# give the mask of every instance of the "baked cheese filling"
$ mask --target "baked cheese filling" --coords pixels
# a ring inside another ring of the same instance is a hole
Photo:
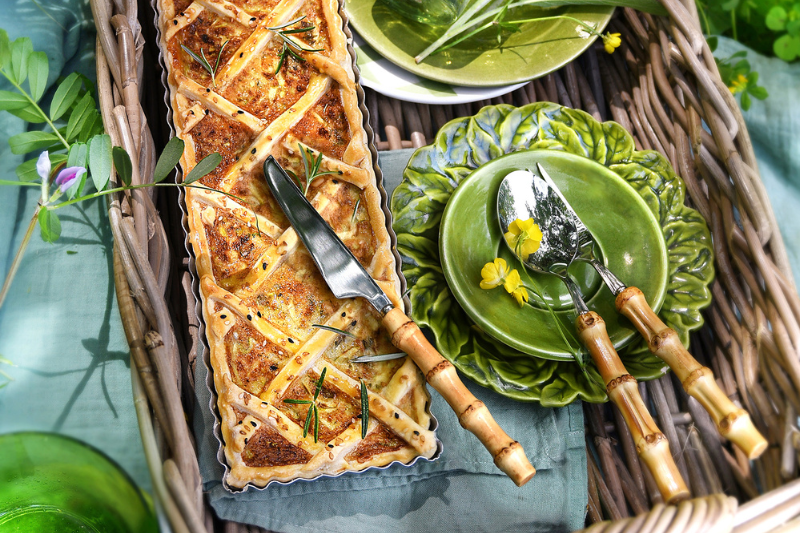
[[[270,154],[306,188],[308,198],[395,304],[401,306],[400,285],[357,96],[353,70],[337,0],[198,0],[158,0],[161,44],[167,66],[174,126],[187,145],[181,163],[185,176],[205,156],[219,152],[223,163],[200,181],[205,188],[186,188],[189,237],[195,256],[228,470],[226,481],[230,487],[263,486],[270,482],[330,475],[433,456],[437,447],[428,409],[430,399],[419,371],[409,358],[366,364],[351,363],[356,356],[397,352],[380,323],[380,317],[364,299],[336,300],[269,191],[263,175],[263,163]],[[368,411],[362,414],[362,386],[367,390]]]

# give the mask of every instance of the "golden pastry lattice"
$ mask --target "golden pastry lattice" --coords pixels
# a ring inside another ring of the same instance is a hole
[[[167,62],[175,127],[188,146],[181,163],[186,173],[205,155],[218,151],[224,159],[218,169],[201,180],[204,186],[220,190],[188,189],[186,196],[190,237],[195,253],[229,472],[227,480],[232,487],[332,474],[431,455],[436,451],[435,435],[429,430],[428,395],[418,369],[407,359],[366,365],[349,363],[360,354],[396,352],[380,325],[380,317],[362,300],[336,300],[265,186],[262,165],[269,154],[304,180],[301,147],[322,155],[322,169],[336,173],[312,181],[308,197],[389,296],[399,306],[399,284],[356,93],[351,63],[336,0],[184,1],[159,0],[162,46]],[[323,369],[328,369],[318,403],[320,414],[319,442],[315,442],[312,431],[302,437],[307,405],[287,404],[284,399],[308,400]],[[316,52],[301,52],[302,61],[289,54],[276,74],[283,40],[272,29],[302,17],[291,28],[314,27],[290,36]],[[370,413],[367,438],[361,439],[360,381],[369,389]],[[219,67],[212,77],[181,45]],[[320,324],[350,332],[354,338],[311,325]]]

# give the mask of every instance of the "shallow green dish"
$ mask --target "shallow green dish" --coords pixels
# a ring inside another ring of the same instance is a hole
[[[411,285],[412,319],[432,332],[439,351],[470,378],[506,396],[523,401],[538,401],[547,406],[563,406],[577,398],[594,402],[606,401],[605,392],[584,377],[574,362],[549,360],[531,356],[497,341],[475,326],[457,302],[445,280],[439,254],[439,230],[445,206],[458,185],[477,168],[505,154],[530,149],[546,149],[566,152],[593,160],[609,169],[633,187],[659,222],[667,248],[668,274],[666,293],[658,316],[677,331],[683,343],[688,345],[689,333],[703,325],[701,310],[712,301],[708,287],[714,276],[711,238],[705,222],[697,212],[684,205],[685,185],[675,174],[664,157],[653,151],[635,151],[632,137],[618,124],[611,122],[600,123],[584,112],[542,101],[518,108],[509,105],[487,106],[474,116],[451,121],[440,130],[433,144],[415,151],[404,173],[403,181],[394,191],[391,203],[399,251],[403,258],[403,272]],[[619,353],[629,372],[640,379],[654,379],[668,370],[662,361],[651,354],[643,340],[637,339]],[[606,320],[616,319],[615,315],[606,315]]]
[[[447,50],[429,57],[418,65],[413,58],[438,38],[445,29],[412,21],[392,11],[378,0],[346,0],[346,8],[351,24],[371,47],[381,55],[402,68],[422,77],[449,84],[467,86],[502,86],[538,78],[556,70],[576,58],[594,42],[596,36],[586,37],[575,21],[562,20],[533,22],[522,24],[519,32],[509,34],[499,49],[495,36],[485,31]],[[513,11],[514,19],[525,19],[541,16],[568,15],[596,27],[598,32],[602,32],[613,13],[613,7],[584,5],[552,9],[532,8],[519,8]]]
[[[480,167],[459,185],[448,202],[441,222],[439,245],[442,268],[450,290],[469,317],[482,329],[500,342],[530,355],[555,360],[574,361],[545,306],[518,305],[502,288],[484,290],[479,287],[482,266],[496,257],[503,257],[511,268],[516,268],[527,286],[537,285],[549,302],[564,331],[573,333],[575,313],[566,285],[554,276],[534,273],[523,268],[504,243],[496,214],[497,191],[504,177],[514,170],[527,169],[537,173],[536,162],[541,163],[595,237],[606,265],[629,285],[638,287],[647,296],[650,307],[657,311],[665,298],[668,267],[666,247],[660,225],[643,200],[627,182],[605,167],[587,158],[552,150],[534,150],[514,153],[496,159]],[[615,311],[614,297],[591,266],[585,263],[573,263],[569,271],[580,286],[587,305],[605,319],[609,336],[617,350],[638,334],[629,322]]]

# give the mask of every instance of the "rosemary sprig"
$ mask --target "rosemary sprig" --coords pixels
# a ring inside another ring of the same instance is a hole
[[[354,207],[353,213],[351,219],[351,224],[355,224],[357,216],[359,205],[360,207],[360,202],[361,198],[359,197]]]
[[[281,69],[285,61],[287,54],[292,56],[296,61],[303,62],[306,60],[297,52],[309,52],[313,53],[322,51],[324,49],[315,49],[306,47],[300,42],[290,37],[290,35],[306,33],[315,29],[314,25],[291,29],[285,29],[298,23],[305,19],[305,16],[297,18],[282,25],[266,28],[276,33],[283,41],[278,63],[277,67],[274,74],[277,74]]]
[[[199,56],[183,44],[180,45],[183,50],[187,53],[205,69],[212,76],[212,85],[216,87],[215,77],[218,69],[225,46],[228,44],[229,40],[226,40],[220,48],[214,67],[212,67],[206,58],[203,50],[201,47],[201,56]]]
[[[319,416],[317,404],[317,400],[322,388],[323,383],[327,372],[327,367],[324,367],[316,384],[315,391],[311,400],[284,399],[283,403],[295,405],[309,405],[303,431],[303,438],[307,437],[310,427],[312,415],[314,419],[314,442],[318,443],[319,425]]]
[[[363,440],[366,437],[369,419],[369,411],[368,392],[365,384],[363,380],[360,380],[361,404],[361,411],[362,429],[361,436]]]
[[[340,334],[349,337],[353,338],[357,338],[355,335],[349,332],[330,326],[318,324],[312,324],[311,327],[325,330]]]
[[[305,148],[302,144],[298,143],[303,163],[304,171],[304,182],[291,170],[286,171],[297,181],[298,185],[306,195],[312,182],[319,177],[332,174],[341,174],[341,171],[320,171],[323,155],[319,152],[315,157],[313,149]]]

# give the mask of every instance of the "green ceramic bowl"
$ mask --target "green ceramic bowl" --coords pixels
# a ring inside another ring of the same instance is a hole
[[[594,42],[597,36],[588,36],[576,22],[564,19],[523,23],[518,32],[506,34],[499,48],[495,34],[485,31],[417,64],[413,59],[438,38],[445,29],[410,20],[389,9],[384,3],[377,0],[347,0],[346,8],[351,24],[375,51],[400,67],[421,77],[453,85],[486,87],[508,85],[540,77],[556,70],[576,58]],[[614,7],[583,5],[547,9],[524,7],[512,11],[514,21],[544,16],[568,15],[584,22],[602,32],[612,15]]]
[[[455,119],[442,128],[431,145],[415,151],[391,200],[398,250],[403,260],[402,270],[410,285],[411,317],[434,336],[437,348],[467,377],[506,396],[523,401],[537,401],[546,406],[562,406],[578,398],[594,402],[606,401],[604,389],[583,375],[576,363],[532,356],[495,339],[478,326],[462,308],[444,277],[439,248],[440,227],[446,206],[461,183],[477,169],[506,154],[527,150],[551,150],[571,154],[597,163],[632,186],[657,221],[667,249],[667,282],[659,317],[677,332],[682,342],[688,346],[690,332],[703,325],[702,310],[712,301],[708,287],[714,276],[710,233],[700,214],[684,205],[685,186],[664,157],[654,151],[635,151],[633,139],[621,126],[613,122],[600,123],[584,112],[541,101],[518,108],[506,105],[484,107],[476,116]],[[636,337],[618,353],[629,372],[639,379],[652,379],[663,375],[669,368],[650,352],[643,339]],[[603,313],[607,321],[617,320],[617,313]],[[640,281],[628,279],[620,272],[623,282],[634,284]],[[611,253],[605,249],[606,259],[613,268]],[[592,364],[588,370],[600,380]],[[590,302],[602,296],[599,292]]]
[[[478,326],[497,340],[522,352],[547,359],[570,361],[574,358],[546,307],[533,298],[530,305],[521,306],[501,287],[486,291],[479,287],[482,266],[496,257],[504,258],[510,267],[518,269],[525,285],[538,287],[552,309],[564,332],[573,332],[576,313],[565,284],[555,276],[532,272],[523,268],[503,241],[496,213],[497,192],[504,177],[514,170],[525,169],[538,173],[535,163],[540,162],[595,237],[606,266],[627,284],[642,289],[654,311],[660,308],[666,291],[668,267],[666,245],[658,222],[641,197],[621,178],[597,162],[567,153],[547,149],[513,153],[496,159],[480,167],[459,185],[448,202],[442,218],[439,243],[442,268],[449,287],[461,307]],[[616,312],[613,295],[590,265],[576,262],[570,268],[570,273],[580,286],[587,305],[603,317],[612,343],[618,349],[638,334],[629,322]]]

